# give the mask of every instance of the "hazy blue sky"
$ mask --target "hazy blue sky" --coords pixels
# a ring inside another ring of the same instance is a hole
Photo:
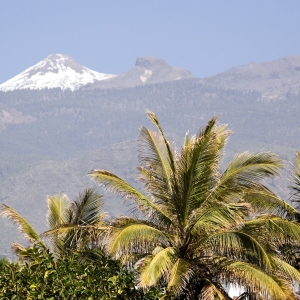
[[[197,77],[209,76],[239,65],[254,61],[259,62],[272,60],[291,55],[300,55],[300,0],[218,0],[196,1],[158,0],[145,1],[139,0],[102,1],[98,0],[22,1],[0,0],[0,84],[53,53],[67,54],[85,66],[100,72],[120,74],[134,66],[137,57],[149,55],[162,58],[171,64],[188,69]]]

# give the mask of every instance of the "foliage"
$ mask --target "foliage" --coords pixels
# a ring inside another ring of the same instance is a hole
[[[292,282],[300,280],[300,273],[279,256],[279,245],[300,243],[300,227],[294,220],[299,218],[299,213],[292,207],[283,201],[262,184],[263,179],[277,175],[282,164],[277,156],[268,152],[260,152],[252,154],[245,152],[235,156],[222,173],[220,167],[226,141],[230,133],[223,125],[217,125],[217,118],[213,118],[196,136],[186,136],[181,151],[175,150],[166,138],[156,117],[151,111],[147,115],[157,128],[158,133],[144,127],[141,128],[139,180],[145,189],[145,195],[117,176],[105,170],[94,170],[89,174],[107,189],[135,202],[137,209],[145,215],[146,220],[123,217],[116,219],[111,226],[109,252],[118,257],[122,257],[125,262],[134,262],[138,272],[138,286],[145,288],[154,286],[162,280],[167,286],[167,297],[183,299],[230,299],[223,286],[230,283],[244,287],[246,291],[243,297],[247,299],[295,299]]]
[[[6,257],[2,257],[1,259],[0,257],[0,269],[4,268],[8,263],[9,265],[9,261]]]
[[[51,253],[43,251],[39,248],[31,247],[25,250],[26,261],[6,264],[0,271],[0,299],[101,299],[105,300],[116,299],[138,299],[153,300],[158,299],[160,292],[158,289],[152,289],[146,294],[134,287],[133,273],[123,268],[119,262],[110,259],[104,255],[102,251],[96,250],[93,252],[94,258],[90,261],[82,253],[78,253],[56,260]]]
[[[98,194],[95,190],[90,188],[79,194],[79,196],[73,201],[69,200],[66,195],[48,196],[48,204],[47,223],[49,230],[42,235],[44,237],[46,236],[50,238],[51,242],[51,248],[57,256],[67,256],[75,251],[85,248],[101,247],[101,233],[106,227],[105,221],[106,213],[102,212],[103,202],[102,196]]]
[[[90,188],[79,194],[78,198],[72,201],[65,195],[48,196],[48,202],[47,225],[49,230],[40,236],[30,224],[19,214],[10,207],[2,203],[0,209],[0,215],[11,220],[18,225],[18,229],[31,244],[42,249],[46,250],[47,246],[43,239],[50,240],[50,248],[57,257],[67,256],[80,249],[97,247],[101,246],[101,232],[106,228],[104,220],[106,214],[102,212],[103,201],[101,196],[94,190]],[[24,247],[14,242],[14,249],[17,254],[21,255]]]
[[[40,236],[24,218],[7,205],[2,204],[1,215],[18,224],[20,231],[33,246],[26,248],[14,242],[14,248],[19,257],[19,261],[10,263],[4,259],[1,260],[0,279],[0,299],[7,299],[140,299],[157,300],[160,294],[160,289],[152,288],[146,293],[135,288],[134,281],[134,273],[121,266],[118,261],[108,258],[101,249],[102,242],[101,233],[106,228],[104,220],[106,214],[102,212],[103,198],[92,189],[86,189],[83,193],[79,194],[78,198],[72,201],[65,195],[48,196],[48,204],[47,223],[49,230]],[[50,241],[51,252],[47,247]]]

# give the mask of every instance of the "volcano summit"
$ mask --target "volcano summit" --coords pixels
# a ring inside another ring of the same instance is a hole
[[[35,65],[27,69],[18,75],[12,78],[0,85],[0,90],[6,92],[21,89],[39,90],[47,88],[49,89],[54,88],[60,88],[64,90],[68,89],[72,91],[78,90],[82,86],[114,77],[116,75],[99,73],[83,66],[70,57],[62,54],[52,54]]]

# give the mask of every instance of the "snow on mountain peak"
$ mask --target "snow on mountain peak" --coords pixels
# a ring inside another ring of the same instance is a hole
[[[43,89],[60,88],[63,90],[69,89],[74,91],[87,84],[108,79],[116,76],[112,74],[105,74],[96,72],[85,67],[76,62],[75,60],[68,56],[60,54],[51,54],[43,60],[0,85],[0,91],[11,91],[19,89]]]

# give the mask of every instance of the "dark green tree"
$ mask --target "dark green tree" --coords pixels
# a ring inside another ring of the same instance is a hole
[[[110,259],[99,249],[93,249],[93,251],[89,251],[89,260],[84,253],[76,252],[58,259],[54,258],[53,254],[38,247],[34,246],[23,250],[23,256],[28,261],[8,263],[0,269],[0,298],[8,300],[15,299],[91,299],[111,300],[113,299],[152,300],[159,299],[160,295],[160,289],[152,289],[147,293],[136,289],[134,285],[134,274],[126,269],[117,261]]]

